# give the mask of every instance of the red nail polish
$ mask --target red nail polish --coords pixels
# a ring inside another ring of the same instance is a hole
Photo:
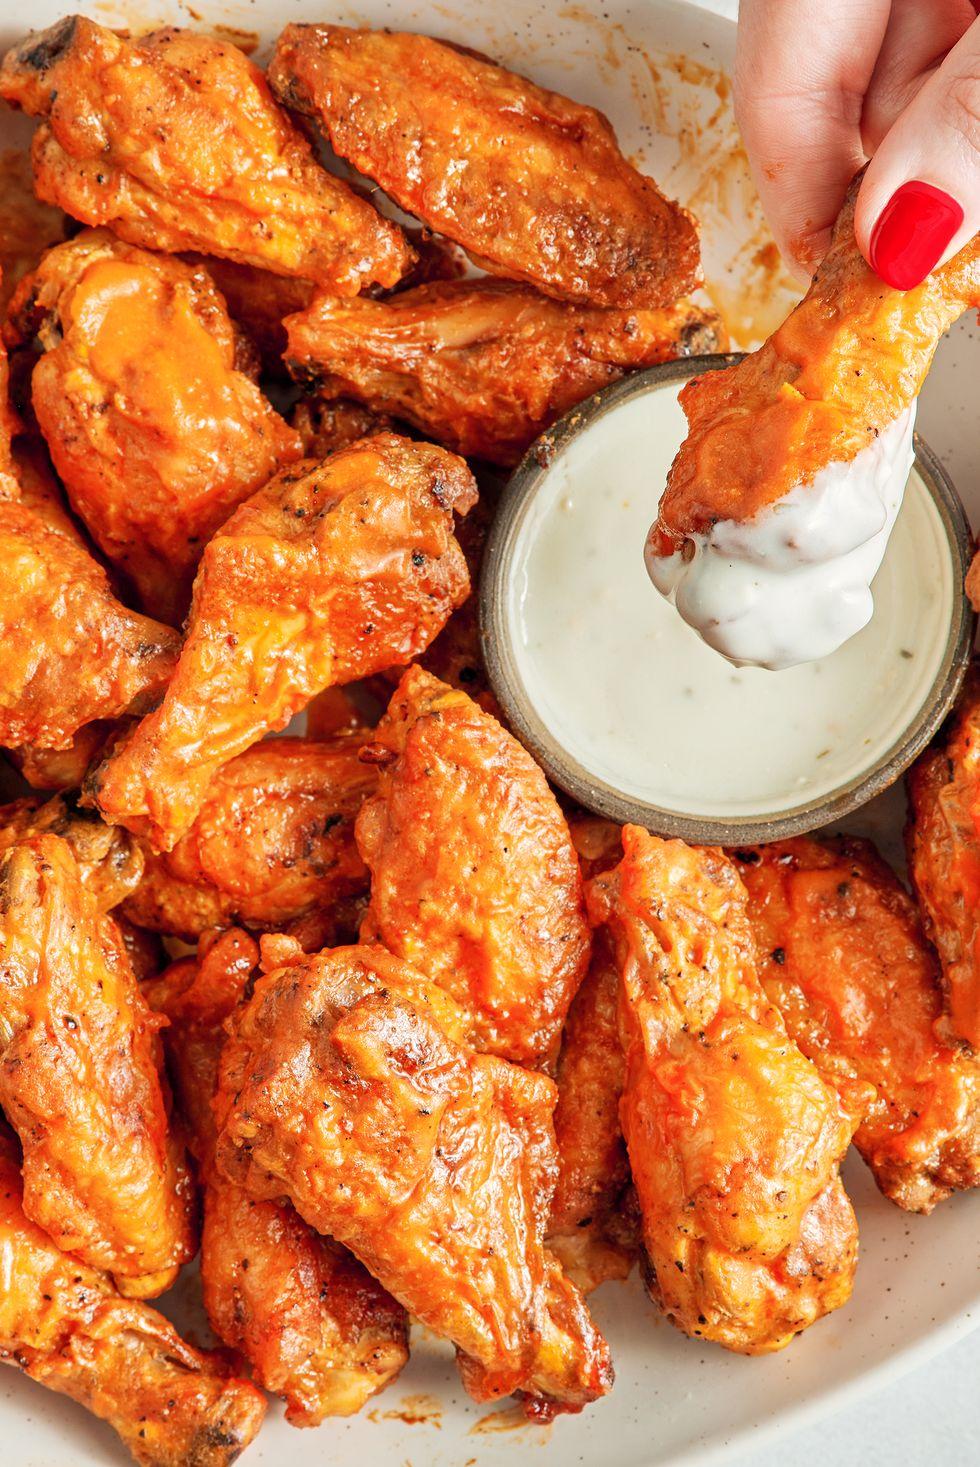
[[[914,180],[901,186],[886,204],[872,232],[869,249],[870,264],[883,281],[899,290],[908,290],[920,284],[936,265],[963,222],[964,212],[960,204],[946,192],[925,182]]]

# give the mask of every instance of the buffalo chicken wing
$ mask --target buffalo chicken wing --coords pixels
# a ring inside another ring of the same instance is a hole
[[[795,1045],[760,985],[744,889],[733,866],[721,853],[663,841],[629,825],[623,829],[624,858],[615,869],[588,884],[590,908],[596,920],[607,923],[620,974],[626,1073],[621,1116],[640,1207],[652,1291],[674,1323],[686,1332],[749,1355],[774,1350],[849,1297],[856,1258],[856,1222],[839,1177],[839,1165],[854,1129],[835,1092]]]
[[[104,231],[86,231],[47,253],[40,267],[23,282],[11,306],[12,321],[23,338],[35,338],[45,351],[32,373],[32,399],[37,420],[73,506],[108,559],[128,577],[148,614],[176,625],[186,612],[194,573],[205,543],[238,505],[301,452],[298,439],[236,364],[236,333],[206,271],[120,242]]]
[[[378,791],[362,807],[356,826],[358,846],[371,875],[370,903],[361,929],[362,941],[379,942],[446,989],[470,1016],[475,1047],[532,1066],[554,1057],[565,1016],[588,963],[589,939],[579,868],[567,825],[540,769],[513,736],[468,697],[416,666],[407,669],[365,754],[379,765]]]
[[[36,193],[88,225],[108,225],[118,237],[148,249],[214,254],[352,294],[372,282],[393,286],[411,262],[411,253],[400,231],[367,202],[316,162],[309,142],[277,105],[261,72],[239,49],[221,39],[170,28],[131,40],[76,14],[27,39],[8,53],[0,70],[0,97],[42,120],[35,135],[32,156]]]
[[[3,1261],[3,1286],[0,1290],[0,1361],[20,1368],[31,1379],[73,1399],[109,1423],[141,1467],[228,1467],[255,1436],[265,1413],[265,1400],[252,1384],[234,1377],[222,1357],[187,1345],[164,1317],[142,1302],[122,1297],[103,1273],[61,1252],[25,1212],[16,1143],[0,1126],[0,1257]]]
[[[143,1298],[163,1291],[194,1252],[191,1190],[181,1150],[171,1135],[165,1098],[158,1071],[157,1025],[138,989],[118,931],[84,886],[68,844],[56,835],[29,836],[0,857],[0,1104],[23,1144],[24,1210],[64,1251],[75,1253],[84,1263],[112,1273],[121,1292]]]
[[[365,946],[332,950],[260,977],[250,1003],[234,1017],[223,1057],[219,1096],[219,1166],[258,1196],[288,1195],[310,1226],[343,1242],[416,1318],[457,1346],[465,1386],[478,1401],[521,1392],[532,1416],[580,1408],[610,1388],[609,1354],[577,1291],[542,1244],[556,1167],[551,1117],[555,1090],[549,1079],[473,1050],[465,1041],[466,1017],[442,990],[381,949]]]
[[[980,1184],[980,1065],[935,1037],[942,1006],[937,963],[906,891],[869,843],[855,840],[818,841],[802,838],[734,853],[749,894],[749,912],[760,955],[760,975],[768,997],[779,1010],[794,1041],[838,1091],[845,1108],[859,1122],[854,1140],[885,1195],[909,1210],[927,1212],[954,1189]]]
[[[319,464],[307,460],[282,473],[235,512],[205,549],[195,586],[184,649],[163,701],[90,777],[89,788],[106,818],[148,838],[158,850],[171,850],[196,819],[211,781],[222,766],[270,731],[280,729],[320,691],[411,659],[426,647],[469,590],[465,561],[453,535],[453,509],[464,515],[477,496],[466,464],[441,449],[385,434],[357,443]]]
[[[475,262],[494,273],[531,283],[556,298],[613,307],[668,306],[699,283],[698,231],[690,214],[664,198],[652,180],[640,174],[623,158],[608,120],[593,109],[546,90],[468,50],[421,35],[291,23],[280,36],[268,76],[281,101],[321,123],[337,153],[380,185],[404,210],[463,247]]]
[[[487,279],[427,284],[378,301],[363,297],[347,302],[321,292],[308,309],[287,319],[289,365],[295,376],[315,382],[322,393],[356,398],[375,410],[399,417],[455,451],[507,466],[515,464],[536,436],[584,398],[631,370],[673,358],[720,349],[722,342],[718,321],[710,312],[684,301],[659,309],[609,310],[559,304],[525,286]]]

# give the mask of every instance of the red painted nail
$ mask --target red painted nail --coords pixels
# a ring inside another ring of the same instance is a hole
[[[963,222],[964,212],[960,204],[946,192],[925,182],[914,180],[901,186],[886,204],[872,232],[869,250],[871,267],[888,284],[900,290],[908,290],[920,284],[936,265]]]

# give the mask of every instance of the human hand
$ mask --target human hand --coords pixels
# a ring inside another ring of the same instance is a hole
[[[817,8],[808,0],[741,0],[735,76],[736,112],[764,208],[784,257],[809,275],[826,252],[832,225],[853,174],[870,159],[856,205],[855,236],[863,255],[884,281],[901,289],[911,289],[980,230],[980,0],[826,0]]]

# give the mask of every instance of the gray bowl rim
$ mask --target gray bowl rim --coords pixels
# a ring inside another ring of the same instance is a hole
[[[633,373],[602,389],[567,413],[530,447],[503,490],[484,551],[479,588],[480,646],[491,685],[512,729],[554,783],[586,809],[620,824],[628,823],[694,843],[734,846],[759,844],[803,834],[840,821],[895,783],[928,745],[955,703],[971,658],[977,619],[963,590],[956,596],[946,645],[934,681],[917,714],[871,767],[830,793],[775,814],[717,818],[683,814],[634,797],[593,774],[563,746],[538,713],[518,673],[506,612],[509,599],[505,593],[524,516],[556,457],[598,418],[634,397],[738,362],[743,353],[685,357]],[[917,432],[914,441],[917,469],[942,519],[955,581],[962,588],[973,551],[973,536],[962,504],[947,471]]]

